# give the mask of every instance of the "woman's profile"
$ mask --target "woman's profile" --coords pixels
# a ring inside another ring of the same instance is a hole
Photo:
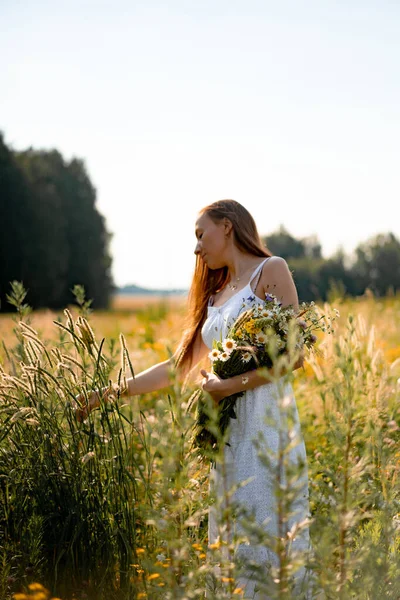
[[[230,323],[243,311],[257,303],[262,303],[267,293],[273,293],[284,306],[291,305],[298,311],[298,297],[294,282],[285,260],[278,256],[273,256],[262,243],[253,218],[244,206],[233,200],[219,200],[200,210],[195,226],[196,244],[195,248],[196,262],[189,294],[186,326],[178,348],[171,359],[157,364],[127,380],[127,387],[121,390],[121,395],[132,396],[162,389],[170,385],[169,374],[172,367],[183,378],[211,351],[213,340],[225,338]],[[268,473],[261,461],[253,440],[258,437],[274,453],[278,452],[280,442],[278,429],[273,423],[280,423],[279,397],[283,394],[292,411],[299,442],[288,457],[303,463],[303,475],[293,502],[295,517],[289,518],[285,526],[288,532],[296,522],[305,521],[309,515],[307,461],[293,389],[287,379],[272,378],[268,380],[254,370],[223,380],[210,372],[201,370],[203,388],[216,402],[236,392],[245,392],[236,402],[236,419],[231,419],[228,436],[228,444],[224,447],[222,459],[211,468],[210,483],[217,497],[221,497],[226,489],[248,480],[247,484],[236,488],[234,494],[234,501],[273,537],[279,533],[275,516],[276,506],[275,482],[271,474],[275,466]],[[261,568],[265,564],[265,576],[268,577],[267,565],[276,564],[277,557],[264,544],[239,544],[235,554],[242,564],[256,563]],[[244,568],[238,583],[247,598],[266,599],[267,595],[257,591],[257,579],[248,568]],[[213,544],[220,539],[221,531],[218,520],[218,510],[209,510],[208,543]],[[305,526],[292,541],[293,550],[309,550],[309,531]],[[77,416],[82,421],[88,412],[99,405],[99,393],[93,392],[84,406],[78,410]],[[110,389],[105,387],[100,393],[105,400]],[[267,409],[272,420],[264,419]],[[300,359],[294,368],[303,364]],[[83,394],[78,397],[82,403]]]

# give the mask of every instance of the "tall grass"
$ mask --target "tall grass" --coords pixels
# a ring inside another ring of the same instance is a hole
[[[305,567],[309,575],[310,598],[377,600],[400,598],[400,443],[400,361],[386,359],[379,331],[355,311],[343,320],[340,331],[321,340],[322,356],[310,357],[305,373],[294,372],[294,383],[307,450],[310,491],[312,554],[296,555],[290,552],[290,539],[284,525],[292,510],[293,494],[302,472],[291,472],[284,459],[290,445],[297,443],[294,435],[282,442],[280,460],[287,477],[275,480],[278,506],[279,535],[274,539],[235,506],[233,490],[226,490],[223,499],[209,494],[209,465],[199,460],[189,443],[193,416],[187,409],[192,388],[183,389],[176,378],[168,390],[103,405],[82,424],[76,422],[73,408],[76,394],[131,376],[133,368],[124,335],[117,339],[98,339],[92,327],[90,308],[81,294],[78,313],[67,311],[54,327],[52,340],[42,338],[33,326],[22,288],[14,286],[13,301],[17,308],[13,346],[5,346],[0,376],[0,598],[6,598],[37,580],[62,598],[177,599],[204,598],[208,586],[208,598],[246,598],[239,579],[242,566],[235,556],[236,538],[221,536],[221,543],[207,544],[207,517],[210,504],[220,513],[222,533],[234,525],[234,514],[241,522],[240,538],[273,548],[279,558],[277,568],[259,573],[260,586],[270,598],[299,598],[291,575]],[[140,314],[147,345],[157,344],[154,323],[169,316],[164,306]],[[267,471],[269,467],[268,440],[254,441]],[[392,299],[391,314],[400,314],[400,299]]]

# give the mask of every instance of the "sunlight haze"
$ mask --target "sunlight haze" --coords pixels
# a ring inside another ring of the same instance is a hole
[[[67,2],[1,0],[0,4],[2,88],[0,99],[0,129],[11,148],[58,149],[67,160],[75,156],[83,159],[98,195],[97,205],[112,233],[113,276],[117,286],[131,283],[150,288],[188,288],[194,267],[194,226],[198,210],[217,199],[232,198],[242,203],[254,216],[261,235],[274,232],[282,223],[295,238],[317,234],[326,258],[341,246],[348,254],[374,234],[392,232],[400,238],[399,180],[400,98],[400,4],[387,1],[261,1],[149,2],[71,0]]]

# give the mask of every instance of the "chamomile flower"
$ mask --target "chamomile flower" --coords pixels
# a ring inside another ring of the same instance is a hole
[[[276,334],[275,334],[269,338],[271,339],[269,340],[272,347],[273,349],[274,347],[277,352],[285,347],[285,342],[286,341],[282,340],[280,336]]]
[[[282,350],[285,346],[285,341],[280,338],[281,337],[278,337],[277,342],[277,346],[278,350]]]
[[[223,350],[229,354],[230,353],[237,347],[237,343],[232,339],[230,338],[226,338],[222,343]]]
[[[230,355],[230,353],[223,351],[224,352],[220,352],[219,359],[220,361],[224,362],[228,360]]]
[[[220,352],[219,350],[215,348],[208,354],[208,356],[212,362],[213,362],[219,359],[220,357]]]
[[[252,357],[251,353],[246,351],[247,352],[244,352],[241,358],[242,358],[243,362],[247,362],[246,363],[250,361]]]
[[[268,340],[268,338],[266,334],[262,332],[261,332],[257,334],[256,337],[257,342],[265,344]]]

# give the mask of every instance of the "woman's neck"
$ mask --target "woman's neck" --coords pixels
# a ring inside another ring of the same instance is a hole
[[[262,261],[263,257],[258,257],[251,255],[241,256],[235,257],[232,261],[227,263],[228,271],[230,278],[231,283],[235,286],[238,282],[242,282],[245,277],[251,274],[251,273]]]

